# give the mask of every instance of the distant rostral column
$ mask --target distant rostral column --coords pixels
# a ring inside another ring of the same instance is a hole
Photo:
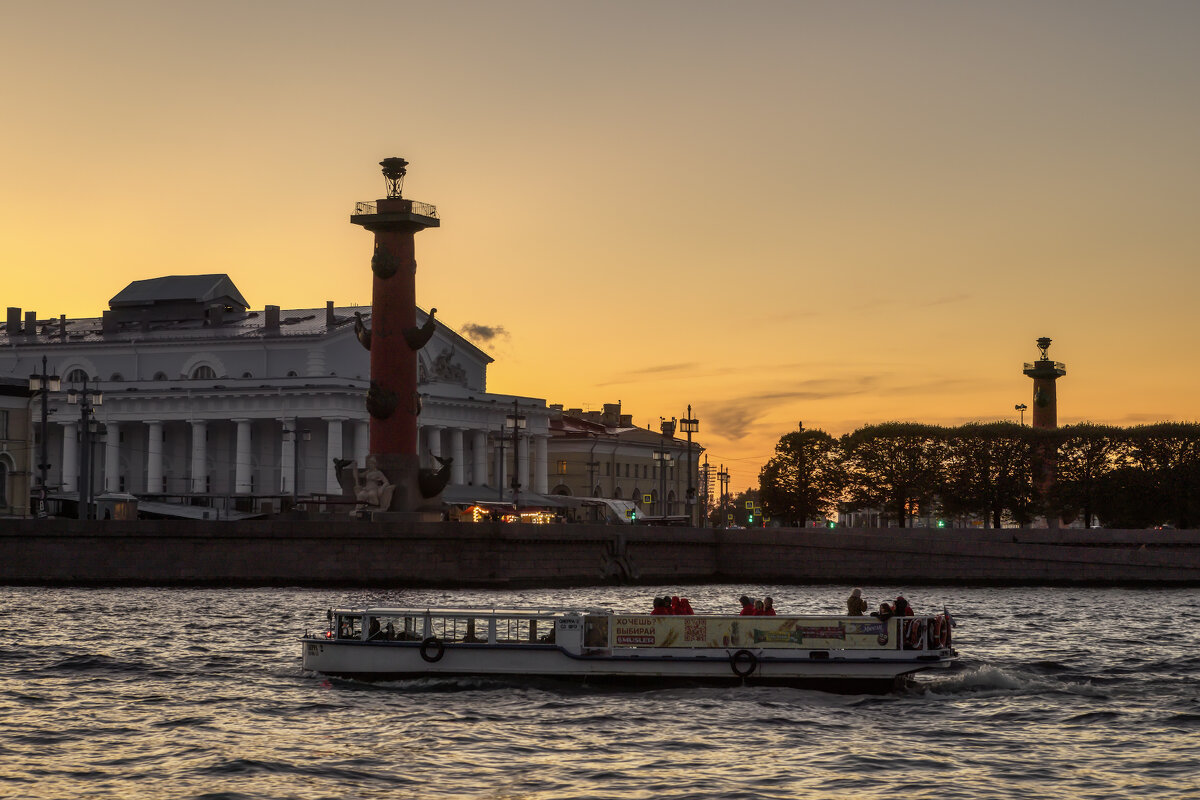
[[[1049,360],[1047,352],[1052,340],[1047,337],[1037,339],[1037,345],[1041,352],[1041,359],[1032,363],[1025,362],[1023,372],[1034,380],[1033,396],[1032,427],[1036,429],[1052,430],[1057,428],[1057,413],[1056,380],[1066,374],[1065,364]],[[1043,443],[1037,443],[1035,447],[1034,468],[1043,502],[1048,499],[1056,479],[1056,464],[1053,454],[1047,453]],[[1048,527],[1058,528],[1060,523],[1057,516],[1046,513]]]
[[[1047,337],[1037,339],[1037,345],[1041,352],[1041,359],[1032,363],[1025,363],[1023,373],[1034,380],[1033,395],[1032,427],[1036,429],[1056,429],[1057,423],[1056,380],[1066,374],[1065,363],[1048,360],[1047,352],[1052,340]]]
[[[369,414],[369,456],[395,487],[384,510],[402,512],[439,507],[441,486],[429,486],[434,475],[422,475],[419,466],[417,417],[420,412],[420,399],[417,389],[417,352],[430,340],[434,327],[433,308],[421,329],[416,326],[415,272],[416,268],[414,237],[417,232],[441,225],[434,206],[401,197],[408,161],[394,157],[380,161],[387,188],[387,197],[372,203],[358,203],[350,221],[374,233],[371,328],[367,330],[360,319],[356,325],[360,339],[370,352],[370,385],[366,403]]]

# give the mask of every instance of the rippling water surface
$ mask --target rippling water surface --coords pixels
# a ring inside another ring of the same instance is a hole
[[[625,610],[646,610],[653,594],[687,593],[698,612],[733,612],[738,594],[772,595],[782,612],[840,612],[849,587],[765,586],[661,587],[503,592],[393,592],[296,589],[84,589],[0,587],[0,797],[49,798],[541,798],[1200,798],[1200,614],[1194,590],[922,588],[904,592],[920,613],[948,606],[959,621],[954,643],[963,657],[954,670],[921,679],[916,686],[887,695],[851,696],[782,688],[705,688],[637,691],[489,681],[412,681],[372,684],[327,679],[301,671],[299,634],[322,628],[327,606],[373,604],[609,604]],[[896,594],[895,587],[863,587],[874,603]]]

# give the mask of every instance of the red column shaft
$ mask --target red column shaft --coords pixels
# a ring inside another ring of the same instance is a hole
[[[1039,377],[1034,379],[1034,389],[1031,424],[1033,428],[1042,429],[1057,429],[1056,384],[1056,378],[1050,377]]]
[[[413,230],[375,230],[375,251],[383,250],[398,265],[395,273],[385,279],[376,274],[373,279],[370,359],[372,380],[383,388],[396,394],[398,402],[395,412],[385,420],[371,416],[369,430],[370,452],[374,454],[417,454],[417,355],[408,345],[403,336],[404,329],[415,327],[415,250]]]

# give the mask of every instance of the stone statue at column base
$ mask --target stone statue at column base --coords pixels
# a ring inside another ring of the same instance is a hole
[[[360,474],[356,464],[351,466],[351,473],[354,489],[354,499],[358,502],[352,513],[357,515],[372,511],[387,511],[391,506],[396,487],[379,467],[376,456],[367,456],[364,471]]]

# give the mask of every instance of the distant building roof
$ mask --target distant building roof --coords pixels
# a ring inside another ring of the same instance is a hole
[[[168,276],[142,280],[132,282],[108,302],[111,309],[135,307],[169,303],[192,302],[206,305],[218,302],[245,310],[249,305],[227,274],[205,274]]]

